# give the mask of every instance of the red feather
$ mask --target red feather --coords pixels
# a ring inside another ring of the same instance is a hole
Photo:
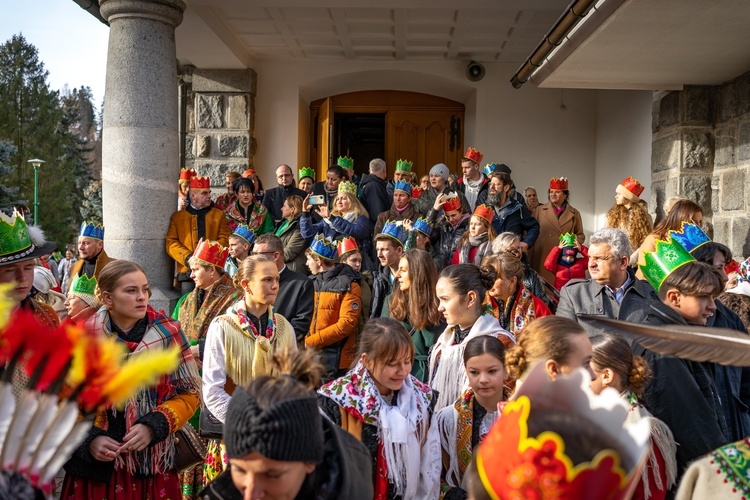
[[[45,365],[41,367],[41,374],[34,389],[45,391],[51,383],[63,375],[67,364],[71,357],[71,352],[73,344],[66,330],[71,326],[68,322],[56,328],[43,327],[40,323],[35,331],[28,331],[27,334],[33,342],[31,354],[24,364],[24,369],[29,376],[35,372],[43,361]]]
[[[35,331],[43,326],[32,312],[18,308],[11,316],[6,327],[0,333],[0,363],[5,364],[21,351],[30,340],[29,332]]]

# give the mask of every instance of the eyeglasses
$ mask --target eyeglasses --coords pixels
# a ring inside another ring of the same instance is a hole
[[[588,258],[589,261],[599,262],[604,261],[608,261],[612,259],[613,257],[612,255],[604,256],[595,256],[589,255]]]

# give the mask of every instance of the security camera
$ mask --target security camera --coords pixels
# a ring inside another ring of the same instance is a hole
[[[485,69],[483,65],[475,61],[471,61],[468,65],[466,71],[466,75],[467,79],[473,82],[477,82],[481,80],[485,75]]]

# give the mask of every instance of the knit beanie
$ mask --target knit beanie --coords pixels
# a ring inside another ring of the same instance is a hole
[[[448,180],[449,176],[449,169],[444,163],[440,163],[433,166],[430,171],[430,175],[437,175],[441,176],[444,180]]]
[[[292,462],[321,463],[323,459],[324,443],[321,417],[318,408],[316,398],[312,396],[285,400],[277,403],[264,410],[260,409],[254,397],[241,387],[237,387],[234,391],[228,407],[223,436],[229,458],[239,458],[256,451],[265,457],[273,460]]]

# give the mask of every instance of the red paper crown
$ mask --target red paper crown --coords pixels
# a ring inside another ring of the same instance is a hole
[[[189,169],[181,169],[180,172],[180,180],[184,180],[189,181],[194,177],[197,176],[197,172],[195,170]]]
[[[549,189],[554,190],[561,190],[563,191],[568,190],[568,179],[565,177],[558,178],[551,178],[550,183]]]
[[[210,179],[207,177],[203,177],[195,176],[190,179],[190,189],[210,189]]]
[[[249,178],[256,175],[256,174],[255,170],[249,168],[240,175],[244,178]]]
[[[218,243],[214,243],[201,239],[198,244],[192,256],[208,264],[223,268],[226,262],[228,255],[228,249],[223,247]]]
[[[726,274],[730,274],[733,272],[737,272],[740,268],[740,263],[733,259],[728,262],[730,263],[725,264],[724,269],[726,273]]]
[[[412,190],[411,196],[414,200],[415,199],[419,198],[424,191],[423,189],[417,187],[413,187]]]
[[[443,212],[448,212],[460,209],[462,205],[461,200],[457,195],[453,197],[449,197],[442,205]]]
[[[644,190],[644,186],[631,176],[622,181],[617,187],[617,192],[626,197],[632,201],[639,201],[640,197]]]
[[[483,160],[483,155],[480,151],[472,147],[468,147],[463,157],[464,158],[472,161],[478,164]]]
[[[346,238],[339,241],[337,251],[338,249],[338,256],[340,257],[350,252],[359,250],[357,243],[353,237],[350,236]]]
[[[484,219],[491,225],[494,218],[494,212],[493,208],[489,206],[484,204],[479,204],[481,205],[477,205],[472,215],[477,216]]]

